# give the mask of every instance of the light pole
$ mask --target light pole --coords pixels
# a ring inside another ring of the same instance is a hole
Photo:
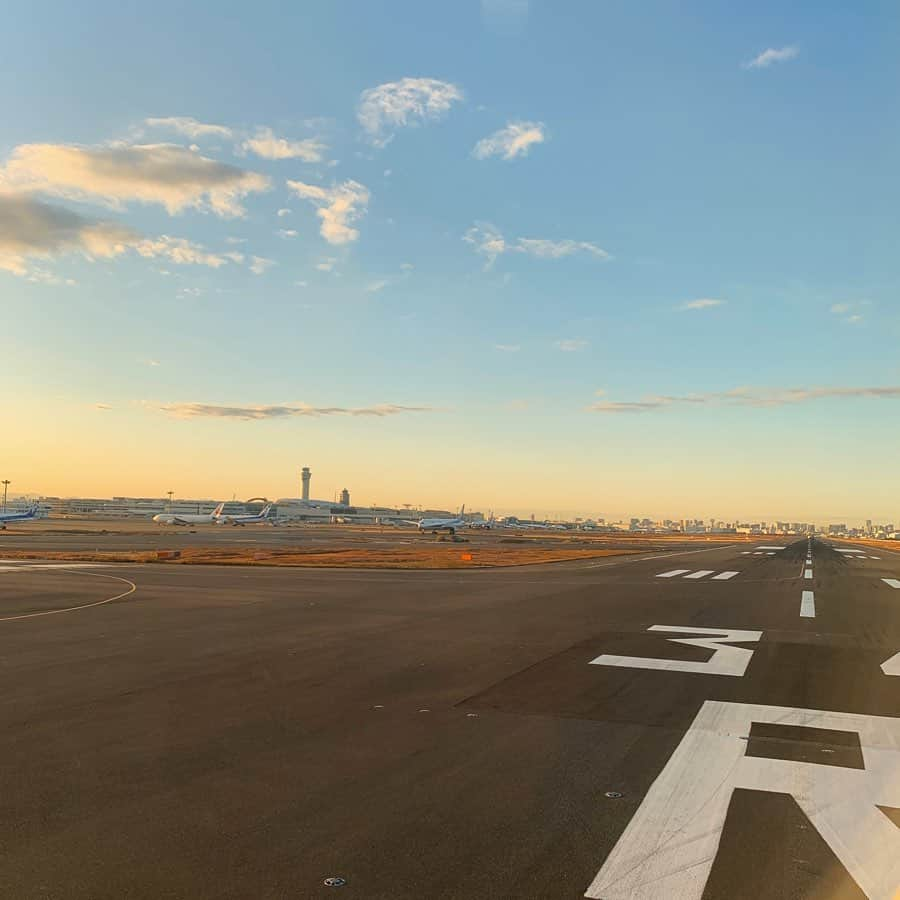
[[[5,512],[7,508],[7,497],[8,487],[10,483],[11,483],[9,479],[3,479],[2,483],[4,487],[3,496],[3,511]]]
[[[174,491],[169,490],[171,491],[167,491],[167,493],[169,500],[169,510],[171,513]]]

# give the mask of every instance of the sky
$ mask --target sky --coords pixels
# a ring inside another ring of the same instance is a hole
[[[356,504],[417,505],[539,515],[900,520],[900,255],[898,248],[900,121],[896,115],[900,10],[894,3],[554,2],[547,0],[460,0],[456,3],[47,3],[22,4],[3,36],[0,93],[0,302],[4,311],[2,475],[16,491],[68,496],[297,497],[300,465],[313,468],[313,495],[327,498],[347,486]]]

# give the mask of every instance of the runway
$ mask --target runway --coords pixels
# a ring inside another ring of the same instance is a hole
[[[337,895],[378,900],[414,898],[783,898],[889,898],[900,884],[900,552],[838,552],[846,545],[765,538],[754,544],[657,551],[629,557],[501,570],[410,572],[119,565],[98,567],[0,561],[0,625],[3,690],[0,694],[0,896],[21,898],[301,898]]]

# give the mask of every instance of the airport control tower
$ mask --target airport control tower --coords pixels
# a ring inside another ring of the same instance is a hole
[[[302,500],[307,501],[310,499],[310,488],[311,472],[309,467],[303,467],[301,471],[301,481],[302,487],[301,494]]]

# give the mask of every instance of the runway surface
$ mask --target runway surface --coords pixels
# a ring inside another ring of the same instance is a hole
[[[816,898],[890,898],[900,887],[900,554],[802,538],[513,569],[460,572],[380,572],[0,562],[0,760],[0,896],[21,898],[380,898]],[[323,884],[330,875],[346,880],[341,888]]]

